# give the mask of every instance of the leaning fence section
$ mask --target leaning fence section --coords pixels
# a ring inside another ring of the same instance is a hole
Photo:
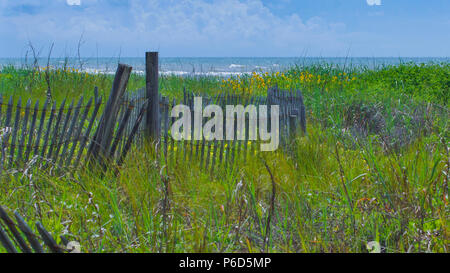
[[[106,102],[98,95],[98,90],[94,89],[94,96],[88,99],[82,97],[77,100],[68,101],[64,100],[59,104],[47,100],[43,103],[29,99],[25,102],[19,97],[15,102],[12,95],[6,102],[0,95],[0,145],[1,149],[0,158],[0,172],[6,169],[23,169],[36,164],[42,169],[62,169],[75,168],[81,165],[96,163],[105,168],[112,160],[121,165],[132,143],[137,130],[133,128],[139,128],[146,107],[145,103],[134,106],[133,102],[126,104],[125,116],[120,117],[119,112],[124,110],[124,95],[132,67],[120,64],[117,70],[110,96]],[[129,118],[133,110],[138,108],[138,117]]]
[[[32,228],[28,224],[22,216],[16,210],[11,217],[8,208],[0,206],[0,246],[3,246],[7,253],[56,253],[79,252],[79,250],[70,248],[71,244],[64,236],[60,236],[61,244],[58,244],[56,239],[48,232],[39,221],[35,225],[37,232],[33,232]]]
[[[69,103],[65,100],[60,104],[52,103],[48,100],[42,103],[38,101],[33,102],[29,100],[23,103],[20,97],[15,103],[12,96],[5,104],[0,96],[0,118],[1,136],[1,166],[12,168],[38,161],[45,161],[45,165],[67,166],[78,165],[85,152],[84,148],[90,137],[91,130],[95,124],[97,115],[102,102],[100,96],[86,100],[82,97],[77,101],[73,101]]]
[[[257,145],[261,142],[250,138],[249,118],[244,118],[245,126],[240,129],[244,129],[244,138],[239,139],[237,119],[234,124],[234,134],[229,140],[225,136],[227,122],[223,121],[223,140],[207,140],[203,134],[201,139],[194,139],[194,101],[196,96],[201,98],[203,107],[214,104],[225,110],[227,105],[234,106],[241,105],[245,108],[250,105],[255,106],[256,110],[256,117],[262,115],[258,106],[267,106],[268,112],[266,117],[269,131],[271,122],[270,111],[271,105],[279,105],[279,127],[276,132],[280,148],[286,149],[297,134],[306,134],[306,126],[305,107],[301,90],[280,90],[277,86],[269,89],[266,96],[254,96],[231,94],[224,93],[213,96],[196,93],[192,91],[183,90],[183,100],[171,99],[164,96],[159,96],[159,114],[156,121],[161,129],[160,137],[152,142],[154,146],[165,158],[172,158],[178,160],[191,161],[196,158],[202,169],[213,172],[219,168],[234,168],[238,158],[246,159],[249,154],[257,152]],[[142,119],[141,110],[143,105],[149,105],[145,89],[141,89],[125,93],[119,112],[120,119],[132,121],[123,129],[126,135],[134,135],[134,144],[139,145],[146,143],[145,123],[141,122],[139,127],[130,126],[137,120]],[[173,124],[178,118],[171,116],[172,108],[180,104],[188,106],[191,111],[191,138],[178,141],[174,140],[171,129]],[[123,139],[118,145],[127,148],[127,143]],[[209,119],[202,116],[202,127]],[[259,132],[259,124],[255,129]]]

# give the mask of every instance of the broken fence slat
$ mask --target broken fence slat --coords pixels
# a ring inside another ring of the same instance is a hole
[[[15,224],[11,218],[8,215],[2,206],[0,206],[0,217],[7,226],[13,235],[22,252],[27,253],[31,253],[31,249],[28,246],[25,241],[16,228]]]
[[[62,253],[64,252],[62,248],[58,246],[56,242],[50,234],[45,229],[40,222],[36,222],[36,227],[44,242],[50,249],[53,253]]]
[[[9,238],[7,234],[0,225],[0,241],[7,251],[9,253],[17,253],[19,252],[15,249],[14,245]]]
[[[33,233],[31,229],[17,211],[14,214],[18,224],[19,229],[23,232],[22,233],[26,236],[28,241],[31,245],[31,246],[36,253],[44,253],[44,251],[41,245],[37,239],[35,234]]]

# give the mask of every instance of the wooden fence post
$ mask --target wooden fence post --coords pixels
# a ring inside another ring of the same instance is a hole
[[[146,119],[146,126],[145,130],[146,132],[147,138],[154,141],[158,141],[160,137],[160,127],[159,118],[160,112],[159,107],[158,74],[158,52],[146,52],[146,95],[149,102],[147,110]]]
[[[90,146],[88,152],[94,158],[101,161],[100,157],[108,157],[108,151],[113,138],[114,130],[121,100],[126,88],[132,69],[130,66],[123,64],[119,64],[115,76],[111,92],[103,113],[102,117]]]

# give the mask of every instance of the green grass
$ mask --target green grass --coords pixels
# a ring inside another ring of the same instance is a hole
[[[255,76],[236,78],[224,83],[221,78],[209,77],[182,78],[169,75],[161,79],[161,93],[178,98],[183,87],[197,92],[213,94],[234,88],[233,92],[257,94],[265,92],[262,84],[277,84],[283,88],[302,88],[308,113],[308,134],[295,139],[288,150],[248,155],[246,163],[240,156],[235,170],[218,169],[213,175],[200,170],[198,159],[184,161],[179,149],[166,159],[156,155],[152,147],[133,147],[118,176],[111,172],[102,176],[87,169],[56,177],[31,167],[27,173],[3,173],[0,183],[0,204],[19,211],[30,223],[38,220],[55,235],[65,234],[71,240],[80,241],[83,251],[104,252],[364,252],[368,241],[378,241],[387,252],[448,252],[449,236],[448,175],[450,167],[448,127],[448,64],[431,64],[424,66],[404,64],[397,66],[382,67],[376,70],[340,68],[325,65],[293,68],[285,73],[264,75],[262,81]],[[90,94],[95,85],[107,96],[113,76],[76,74],[51,72],[55,99],[78,96],[81,91]],[[9,67],[1,71],[0,92],[5,96],[16,95],[45,98],[46,82],[37,75],[34,82],[30,79],[32,72]],[[144,86],[142,76],[132,75],[129,90]],[[311,76],[311,80],[300,80],[302,72]]]

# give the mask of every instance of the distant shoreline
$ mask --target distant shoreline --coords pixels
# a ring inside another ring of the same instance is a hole
[[[305,66],[324,65],[351,68],[374,69],[389,65],[395,65],[403,63],[414,63],[418,64],[437,63],[446,63],[450,62],[450,57],[411,57],[407,58],[389,57],[277,57],[160,57],[160,71],[161,75],[191,76],[209,76],[228,77],[253,73],[272,72],[283,71],[296,66]],[[50,58],[50,66],[60,68],[64,67],[81,68],[80,71],[92,74],[100,73],[105,74],[113,74],[118,62],[125,63],[133,67],[133,72],[139,74],[144,74],[145,68],[145,59],[141,57],[91,57],[81,58],[81,66],[79,59],[75,57],[68,58]],[[20,67],[33,66],[34,59],[21,57],[22,58],[0,58],[0,68],[4,66],[11,66]],[[37,59],[39,67],[45,67],[47,64],[47,58],[41,57]]]

